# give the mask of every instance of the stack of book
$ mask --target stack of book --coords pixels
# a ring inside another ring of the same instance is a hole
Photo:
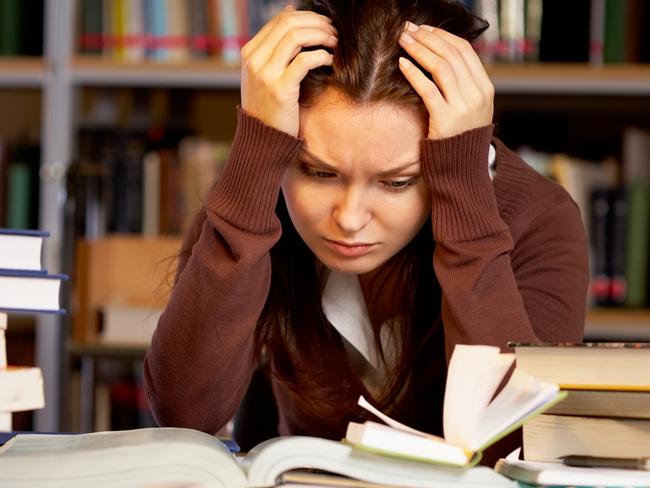
[[[40,368],[21,366],[7,366],[7,360],[5,335],[8,313],[32,313],[36,312],[63,313],[59,299],[61,283],[66,277],[61,275],[50,275],[42,266],[42,250],[45,239],[48,236],[47,232],[0,229],[0,430],[11,430],[11,412],[39,409],[44,406],[43,380]]]
[[[587,343],[583,344],[539,345],[514,344],[518,368],[542,380],[556,383],[569,394],[566,399],[524,425],[524,456],[526,460],[555,462],[562,457],[572,455],[627,458],[650,457],[650,348],[650,343]]]

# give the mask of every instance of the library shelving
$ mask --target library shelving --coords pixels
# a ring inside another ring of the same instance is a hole
[[[147,62],[129,63],[77,55],[74,51],[76,26],[75,21],[77,1],[73,0],[45,0],[45,50],[42,58],[0,58],[0,90],[22,88],[41,90],[41,144],[40,227],[51,231],[51,241],[45,259],[48,269],[54,272],[66,271],[65,262],[71,251],[69,236],[64,235],[63,209],[66,199],[66,171],[77,155],[78,137],[76,115],[81,92],[90,89],[126,89],[149,88],[159,90],[182,89],[199,97],[216,92],[237,93],[240,77],[238,66],[209,59],[174,63]],[[519,64],[489,64],[488,69],[497,91],[496,112],[498,118],[500,107],[517,105],[521,111],[534,110],[550,96],[570,101],[566,106],[566,111],[590,104],[590,99],[607,99],[608,107],[618,103],[630,98],[650,105],[650,65],[630,64],[594,66],[578,63],[523,63]],[[66,386],[68,359],[65,352],[77,350],[67,345],[70,334],[68,317],[44,316],[37,318],[36,337],[36,362],[43,370],[46,389],[46,408],[37,414],[34,429],[56,432],[65,421],[63,390]],[[605,309],[589,311],[587,321],[587,338],[610,340],[650,340],[650,310]],[[234,119],[237,96],[230,96],[230,112],[221,116]],[[620,126],[603,129],[618,133]],[[597,112],[599,107],[595,106],[590,110]]]
[[[41,88],[45,82],[45,77],[46,73],[44,61],[40,58],[28,57],[0,57],[0,87],[28,87]]]

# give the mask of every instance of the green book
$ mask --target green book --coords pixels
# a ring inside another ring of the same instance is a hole
[[[0,0],[0,56],[14,56],[20,54],[20,43],[19,38],[21,22],[19,18],[20,0]]]
[[[626,31],[628,16],[628,0],[605,0],[606,4],[605,7],[604,50],[603,54],[605,63],[622,63],[626,61],[627,57],[627,35]]]
[[[635,180],[628,189],[628,217],[625,272],[627,287],[626,305],[632,307],[644,307],[647,303],[648,257],[648,248],[650,244],[650,184],[642,180]]]
[[[19,162],[11,162],[8,170],[7,207],[6,226],[15,229],[30,229],[30,218],[32,211],[32,170],[28,164]]]

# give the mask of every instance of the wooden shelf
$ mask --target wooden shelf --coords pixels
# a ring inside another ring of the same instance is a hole
[[[487,69],[495,86],[497,93],[512,94],[562,94],[631,96],[650,95],[650,64],[615,64],[599,66],[594,66],[586,64],[562,63],[523,63],[519,64],[498,64],[488,65]]]
[[[147,61],[140,63],[132,63],[115,61],[92,57],[76,57],[71,62],[70,68],[73,82],[79,85],[110,86],[151,86],[174,87],[197,87],[231,89],[238,89],[240,85],[240,66],[230,66],[215,60],[195,60],[180,63]]]
[[[491,64],[487,68],[499,94],[560,94],[638,96],[650,95],[650,64],[629,64],[594,66],[586,64],[562,63],[523,63],[519,64]],[[194,60],[179,63],[146,61],[141,63],[122,62],[94,57],[77,56],[70,63],[74,83],[83,85],[197,87],[238,89],[240,82],[240,67],[225,64],[216,60]]]
[[[613,309],[593,309],[588,312],[586,321],[585,340],[634,341],[650,342],[650,310],[644,309],[639,310],[621,309],[611,308]]]
[[[42,58],[24,57],[0,57],[0,87],[16,88],[29,87],[41,87],[44,83],[46,76],[45,63]]]

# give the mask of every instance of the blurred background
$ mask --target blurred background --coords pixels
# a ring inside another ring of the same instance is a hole
[[[142,388],[142,358],[167,296],[182,231],[223,168],[235,129],[235,108],[239,101],[239,52],[242,45],[287,2],[274,0],[0,0],[0,227],[49,230],[44,259],[48,270],[70,275],[63,291],[64,316],[9,315],[7,337],[9,364],[41,366],[45,380],[46,408],[14,415],[15,430],[85,431],[129,428],[154,425]],[[490,22],[490,28],[476,44],[496,87],[495,133],[537,170],[564,185],[578,204],[590,239],[591,283],[586,340],[649,341],[650,337],[649,245],[650,229],[650,33],[650,5],[644,0],[475,0],[462,3]]]

